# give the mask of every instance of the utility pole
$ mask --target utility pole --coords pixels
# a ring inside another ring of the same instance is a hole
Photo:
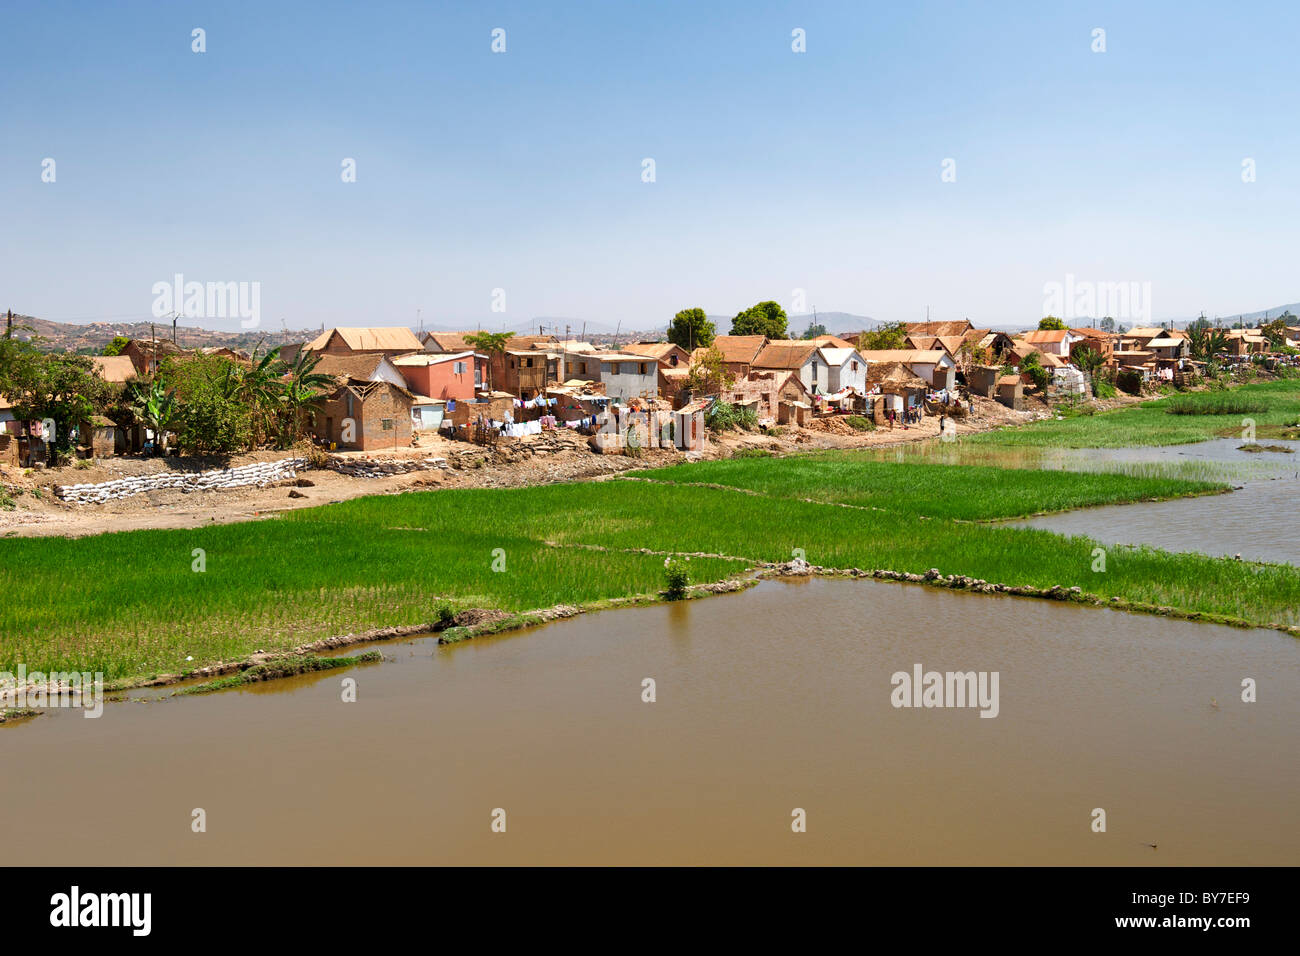
[[[7,311],[6,329],[5,336],[7,339],[12,337],[12,331],[13,317],[12,308]]]

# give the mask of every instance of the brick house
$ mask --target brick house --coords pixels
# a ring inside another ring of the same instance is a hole
[[[348,355],[374,353],[392,356],[421,351],[423,347],[420,341],[408,327],[395,327],[362,328],[358,327],[336,327],[324,331],[315,339],[303,347],[303,351],[329,355]]]
[[[406,388],[384,381],[368,381],[350,379],[341,384],[322,401],[314,415],[314,430],[318,438],[341,449],[367,451],[391,449],[410,446],[412,436],[412,395]]]

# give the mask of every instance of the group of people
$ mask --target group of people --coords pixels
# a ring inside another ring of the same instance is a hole
[[[885,416],[891,431],[896,420],[906,429],[911,424],[919,424],[922,416],[922,409],[918,406],[905,405],[900,413],[895,411],[892,406],[886,409]]]

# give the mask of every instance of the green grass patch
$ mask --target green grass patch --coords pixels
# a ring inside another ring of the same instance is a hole
[[[101,670],[110,681],[182,672],[220,660],[241,660],[255,650],[282,651],[323,638],[386,626],[445,625],[453,609],[496,608],[514,615],[559,604],[593,606],[613,600],[658,599],[665,586],[665,554],[694,554],[689,563],[690,582],[702,584],[738,576],[757,563],[786,561],[800,548],[812,564],[922,573],[930,567],[1016,586],[1075,586],[1101,596],[1262,624],[1294,623],[1300,603],[1300,571],[1289,565],[1265,565],[1142,549],[1109,548],[1106,573],[1092,574],[1094,542],[1037,530],[990,526],[980,522],[1044,511],[1218,490],[1214,483],[1153,477],[879,461],[866,453],[836,452],[785,459],[732,459],[645,472],[651,481],[621,480],[512,489],[461,489],[367,497],[251,522],[181,530],[151,530],[77,538],[0,539],[0,589],[25,597],[0,604],[0,669]],[[206,571],[194,572],[194,549],[204,549]]]
[[[1242,386],[1228,391],[1181,394],[1095,415],[1047,420],[966,437],[963,443],[1078,448],[1184,444],[1225,436],[1240,437],[1246,423],[1224,420],[1236,415],[1253,420],[1261,437],[1278,437],[1300,417],[1300,380],[1280,380]]]
[[[1226,484],[1169,477],[1137,477],[1121,474],[1013,469],[967,464],[902,464],[881,460],[875,452],[832,451],[789,457],[776,462],[735,459],[692,463],[631,473],[654,481],[682,484],[719,484],[783,498],[807,499],[911,515],[971,521],[1006,519],[1075,508],[1228,491]]]

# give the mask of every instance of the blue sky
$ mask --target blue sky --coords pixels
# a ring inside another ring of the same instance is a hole
[[[1300,3],[1114,3],[122,3],[6,4],[0,15],[0,217],[0,307],[61,321],[149,319],[155,281],[260,281],[263,326],[401,324],[502,326],[546,315],[650,329],[691,305],[722,315],[803,288],[808,305],[890,319],[969,317],[979,325],[1036,320],[1048,281],[1150,282],[1155,318],[1252,311],[1300,299],[1295,230],[1300,222]],[[206,30],[207,53],[191,52],[192,28]],[[506,53],[491,53],[491,30],[506,29]],[[340,181],[343,158],[356,159],[357,182]],[[792,29],[806,30],[807,53],[791,52]],[[57,161],[55,183],[40,181],[45,157]],[[942,161],[956,160],[956,182],[941,182]],[[1096,27],[1106,29],[1106,53],[1091,52]],[[495,288],[505,289],[506,313],[490,311]],[[1242,183],[1244,158],[1256,161],[1257,181]],[[656,182],[641,182],[645,157],[655,159]],[[234,329],[237,320],[193,323]]]

